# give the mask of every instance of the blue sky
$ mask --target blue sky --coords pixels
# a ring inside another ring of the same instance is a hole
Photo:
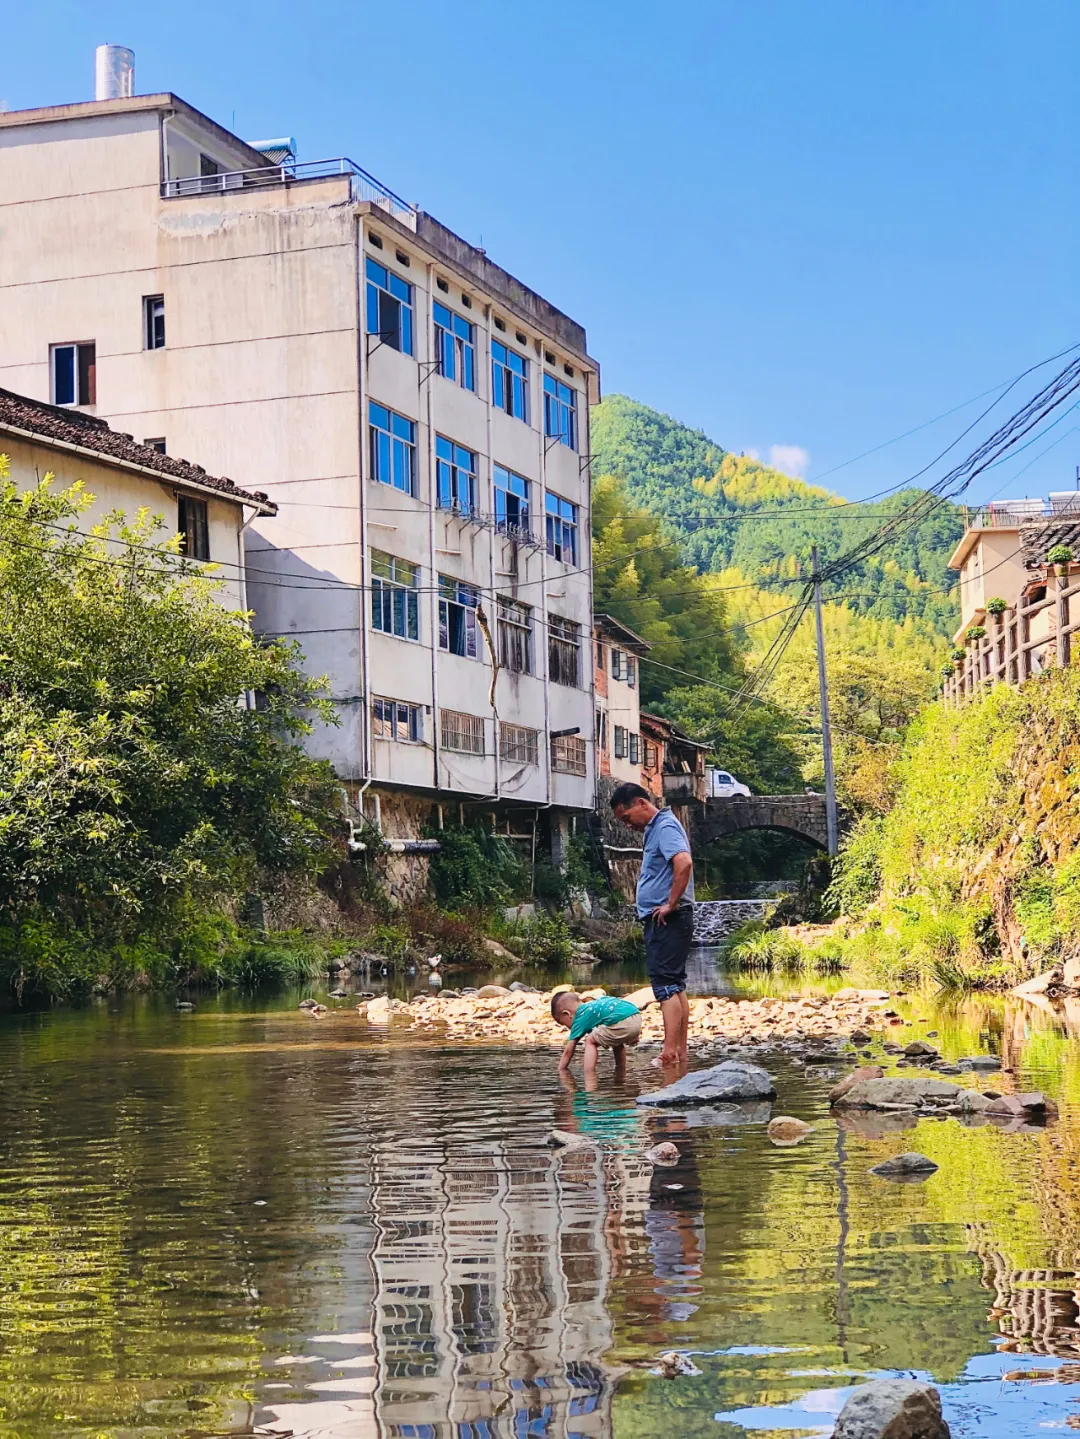
[[[294,133],[303,159],[347,154],[463,235],[586,325],[608,391],[621,390],[704,429],[727,448],[759,452],[855,497],[901,481],[964,427],[974,405],[840,470],[844,462],[979,395],[1079,339],[1076,55],[1080,54],[1080,4],[1063,0],[686,0],[677,6],[616,3],[400,0],[397,5],[188,2],[181,7],[59,1],[7,10],[0,62],[0,97],[11,109],[92,97],[94,46],[107,39],[136,49],[138,90],[173,90],[248,138]],[[1070,488],[1080,455],[1080,408],[1025,454],[986,477],[976,498]]]

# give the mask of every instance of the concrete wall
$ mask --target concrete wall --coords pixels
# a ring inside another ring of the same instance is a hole
[[[986,529],[977,532],[975,542],[965,559],[960,571],[961,633],[977,616],[981,622],[987,600],[998,595],[1012,604],[1029,577],[1019,550],[1019,529]]]
[[[238,170],[253,163],[246,146],[169,96],[107,104],[0,118],[0,385],[39,399],[50,399],[49,345],[91,339],[97,344],[97,413],[138,439],[164,436],[169,451],[272,497],[280,514],[248,530],[248,589],[260,629],[297,637],[312,673],[327,676],[341,724],[320,727],[311,743],[349,781],[371,776],[387,785],[581,809],[592,805],[594,774],[589,555],[588,392],[598,383],[581,328],[429,217],[418,216],[415,232],[375,205],[354,202],[347,176],[269,189],[161,197],[163,155],[170,176],[196,173],[200,151]],[[463,659],[438,650],[438,575],[463,579],[483,589],[493,632],[497,593],[534,607],[534,675],[499,675],[495,700],[499,718],[540,731],[538,765],[498,762],[489,658]],[[478,455],[479,508],[493,514],[492,464],[501,463],[530,481],[536,549],[433,509],[434,438],[438,433]],[[420,565],[420,637],[417,643],[370,632],[368,558],[373,547]],[[402,355],[365,333],[363,261],[369,252],[414,285],[415,356]],[[375,483],[368,473],[368,397],[417,422],[417,497]],[[433,373],[432,296],[476,324],[476,394]],[[490,340],[494,333],[529,359],[530,421],[514,420],[491,406]],[[369,693],[424,706],[424,743],[369,742],[364,715]],[[542,548],[545,487],[579,506],[579,563],[561,565]],[[582,641],[580,688],[547,683],[547,621],[552,614],[577,621]],[[578,391],[578,451],[543,437],[544,368]],[[485,756],[437,753],[439,709],[445,707],[485,718]],[[577,728],[587,742],[588,774],[552,774],[546,733]],[[143,297],[165,298],[166,347],[150,352],[143,345]]]

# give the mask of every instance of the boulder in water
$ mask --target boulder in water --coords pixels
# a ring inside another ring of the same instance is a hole
[[[852,1071],[830,1090],[828,1097],[831,1104],[835,1104],[856,1085],[864,1081],[884,1077],[884,1070],[879,1066],[862,1066]]]
[[[833,1432],[833,1439],[950,1439],[950,1430],[942,1415],[940,1396],[935,1387],[912,1380],[876,1380],[856,1388],[842,1409]]]
[[[776,1090],[770,1075],[761,1067],[740,1061],[728,1060],[709,1068],[689,1073],[665,1088],[638,1096],[637,1103],[641,1105],[666,1107],[749,1101],[775,1098]]]
[[[926,1156],[916,1152],[906,1152],[885,1161],[871,1169],[870,1173],[883,1178],[896,1178],[927,1177],[938,1170],[939,1166]]]
[[[768,1138],[778,1147],[795,1146],[812,1131],[812,1126],[804,1121],[790,1116],[778,1116],[770,1121],[767,1131]]]

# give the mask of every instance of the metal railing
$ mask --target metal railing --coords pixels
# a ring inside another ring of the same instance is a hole
[[[284,187],[298,183],[342,176],[350,178],[350,199],[375,204],[415,229],[417,209],[380,182],[346,156],[334,159],[304,162],[290,161],[243,170],[165,179],[160,186],[163,198],[176,198],[195,195],[229,194],[237,192]]]
[[[980,528],[1016,528],[1028,521],[1050,516],[1052,512],[1050,502],[1035,498],[996,502],[979,506],[962,506],[965,529]]]

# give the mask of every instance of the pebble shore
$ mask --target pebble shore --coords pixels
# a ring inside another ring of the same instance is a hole
[[[889,1026],[889,996],[883,991],[843,989],[828,997],[737,999],[715,996],[690,998],[690,1049],[703,1052],[718,1047],[772,1047],[868,1039],[870,1032]],[[555,990],[544,992],[488,984],[474,993],[445,992],[419,996],[408,1002],[380,997],[358,1005],[358,1012],[372,1025],[400,1024],[453,1039],[541,1046],[563,1046],[568,1033],[550,1017],[550,1002]],[[642,1046],[660,1045],[664,1034],[659,1006],[652,1002],[643,1008]],[[626,997],[642,1006],[652,996],[648,988]],[[604,989],[591,988],[579,991],[585,999],[604,995]]]

